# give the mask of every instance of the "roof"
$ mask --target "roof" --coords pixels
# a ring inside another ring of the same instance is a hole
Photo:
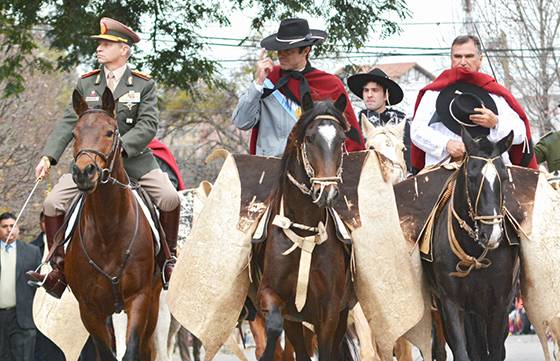
[[[435,76],[430,72],[415,62],[407,62],[405,63],[374,64],[355,65],[352,70],[352,74],[360,73],[364,72],[368,72],[374,68],[379,68],[385,72],[390,78],[396,81],[401,77],[406,74],[410,71],[414,69],[416,70],[431,80],[435,80]],[[351,69],[344,69],[341,71],[347,71]],[[340,74],[340,70],[336,72]]]

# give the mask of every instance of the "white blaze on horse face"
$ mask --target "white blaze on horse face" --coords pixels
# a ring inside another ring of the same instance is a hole
[[[494,191],[494,185],[497,175],[497,170],[494,164],[490,162],[487,162],[485,166],[484,166],[482,170],[482,174],[485,179],[489,184],[491,191]]]
[[[318,126],[318,132],[321,136],[327,143],[329,149],[333,149],[333,144],[337,133],[336,128],[333,124],[323,124]]]
[[[488,161],[484,167],[483,166],[482,173],[485,182],[488,182],[488,187],[489,185],[491,191],[494,192],[494,184],[498,175],[497,170],[494,164]],[[492,228],[492,232],[489,238],[488,243],[489,248],[493,248],[498,246],[502,235],[502,229],[500,224],[494,224]],[[493,208],[493,215],[498,215],[496,208]]]

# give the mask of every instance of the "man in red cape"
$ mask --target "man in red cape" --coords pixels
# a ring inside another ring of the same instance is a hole
[[[336,76],[314,68],[309,63],[310,46],[322,43],[326,38],[326,33],[320,30],[310,29],[306,19],[283,19],[277,32],[261,40],[261,46],[267,50],[277,51],[280,65],[274,66],[263,50],[256,66],[255,80],[241,97],[233,115],[233,121],[237,128],[244,130],[252,129],[250,148],[250,153],[265,156],[277,156],[283,153],[290,132],[301,113],[301,101],[303,94],[309,93],[314,101],[325,100],[335,100],[342,94],[346,94],[347,102],[345,115],[351,126],[351,130],[347,133],[346,146],[348,151],[364,150],[363,138],[353,109],[342,81]]]
[[[508,155],[512,164],[536,169],[537,165],[531,141],[531,134],[529,122],[527,116],[518,102],[509,91],[497,83],[495,79],[490,76],[480,72],[482,57],[479,39],[473,36],[459,36],[454,41],[452,47],[452,68],[445,71],[430,84],[425,87],[419,92],[415,106],[414,117],[411,127],[412,139],[411,160],[413,168],[417,171],[423,169],[425,165],[431,165],[450,156],[454,158],[460,158],[464,155],[465,149],[460,137],[443,128],[442,123],[434,123],[430,118],[434,117],[436,99],[440,91],[456,83],[468,83],[482,88],[494,96],[500,110],[499,117],[488,108],[476,108],[477,114],[470,115],[470,119],[473,123],[491,130],[501,127],[514,130],[514,144],[511,148]]]

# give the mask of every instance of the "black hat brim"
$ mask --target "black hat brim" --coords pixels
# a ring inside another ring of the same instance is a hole
[[[367,73],[361,73],[350,76],[347,81],[348,86],[351,91],[357,96],[363,100],[363,89],[366,84],[370,82],[375,82],[383,86],[387,90],[389,94],[389,98],[388,98],[390,105],[394,105],[400,103],[404,96],[403,90],[397,83],[390,79],[385,77],[373,74]]]
[[[277,39],[277,33],[271,35],[265,38],[261,41],[260,45],[267,50],[272,51],[286,50],[289,49],[317,45],[322,43],[327,39],[327,34],[325,31],[314,29],[310,29],[310,36],[307,38],[300,41],[296,41],[294,42],[285,40],[281,41]]]
[[[450,112],[449,106],[451,102],[456,96],[456,89],[464,93],[471,93],[476,95],[482,100],[485,107],[491,110],[494,114],[498,115],[498,112],[496,104],[490,93],[482,88],[472,84],[460,82],[451,85],[441,91],[436,101],[436,112],[440,121],[450,130],[457,135],[461,135],[461,129],[466,129],[473,138],[489,135],[490,129],[482,126],[468,127],[464,127],[453,118]],[[474,124],[470,119],[464,119],[463,122]]]

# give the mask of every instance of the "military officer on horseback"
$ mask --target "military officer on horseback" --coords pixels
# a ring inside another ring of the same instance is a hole
[[[100,21],[100,34],[91,37],[98,40],[96,54],[101,68],[85,74],[78,80],[76,88],[91,108],[99,106],[101,102],[101,96],[107,87],[111,90],[116,103],[115,115],[122,140],[125,169],[130,177],[138,180],[160,211],[160,220],[168,246],[162,245],[163,257],[159,257],[165,284],[169,280],[175,261],[175,256],[180,207],[180,199],[167,175],[160,170],[152,153],[147,147],[156,134],[159,120],[155,82],[147,75],[130,69],[127,62],[131,54],[131,46],[140,41],[139,36],[130,28],[115,20],[103,17]],[[65,214],[79,191],[70,173],[63,175],[44,201],[46,235],[49,247],[53,247],[54,238],[64,221]],[[43,150],[43,156],[36,168],[36,177],[45,177],[51,166],[56,164],[71,140],[77,117],[71,105],[66,110],[62,119],[57,125],[49,137]],[[62,245],[55,244],[56,249],[51,260],[53,270],[45,276],[33,271],[27,273],[28,279],[36,285],[42,285],[51,295],[60,298],[66,286],[64,274],[64,249]]]

